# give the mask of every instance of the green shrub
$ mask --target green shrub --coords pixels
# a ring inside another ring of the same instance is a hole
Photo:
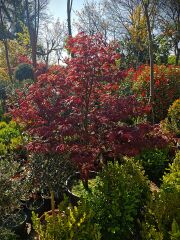
[[[60,212],[55,215],[51,215],[45,214],[45,220],[46,224],[41,223],[40,219],[33,213],[33,227],[40,237],[41,240],[96,240],[100,240],[101,238],[100,229],[98,225],[93,223],[92,224],[93,212],[91,211],[87,211],[82,204],[77,207],[73,207],[71,206],[64,208],[60,207],[59,211]]]
[[[148,197],[149,189],[148,182],[145,176],[139,163],[135,162],[131,159],[126,159],[124,163],[121,166],[118,162],[112,163],[108,163],[108,166],[103,167],[102,171],[99,175],[97,183],[91,193],[86,193],[83,197],[83,201],[85,201],[87,208],[92,209],[94,213],[95,211],[94,220],[95,223],[100,224],[101,228],[102,238],[104,240],[108,239],[115,240],[133,239],[137,233],[138,229],[137,221],[142,217],[142,211]]]
[[[0,229],[0,240],[17,240],[18,239],[17,235],[10,230],[9,229],[1,228]]]
[[[171,236],[171,240],[179,240],[180,238],[180,227],[177,223],[175,219],[174,218],[172,225],[172,229],[170,233]]]
[[[31,160],[30,163],[31,176],[32,180],[35,184],[35,186],[31,186],[36,188],[38,188],[37,187],[42,190],[46,190],[61,193],[64,186],[65,182],[69,175],[74,173],[75,172],[75,168],[71,161],[70,160],[69,154],[48,153],[46,154],[41,153],[41,154],[35,153],[37,154],[32,154]]]
[[[176,63],[176,56],[174,55],[170,55],[168,58],[168,64],[170,64],[175,65]],[[180,59],[178,63],[180,66]]]
[[[15,79],[16,79],[20,81],[22,81],[28,79],[32,79],[32,80],[34,79],[34,75],[32,66],[29,64],[23,63],[21,64],[20,64],[16,67],[15,72]]]
[[[23,145],[23,138],[19,128],[15,122],[11,121],[10,123],[2,122],[0,122],[0,155],[5,155],[8,153],[12,153],[12,151],[14,151],[19,147]]]
[[[169,162],[168,149],[154,149],[152,150],[146,150],[136,157],[142,165],[144,169],[146,174],[147,174],[149,179],[159,185],[159,184],[164,173],[166,168],[168,167]]]
[[[173,102],[173,103],[170,107],[168,111],[167,118],[165,120],[163,124],[167,130],[171,132],[177,136],[180,136],[180,98]]]
[[[147,210],[145,218],[145,222],[143,223],[142,232],[143,239],[147,239],[148,240],[157,238],[153,238],[153,233],[162,237],[159,237],[160,240],[180,239],[175,237],[179,236],[180,220],[180,151],[177,153],[173,163],[170,167],[170,171],[163,176],[163,181],[159,192],[156,193],[152,199]],[[154,228],[154,232],[152,231]]]
[[[19,182],[12,179],[14,178],[11,178],[15,175],[19,167],[19,164],[9,157],[5,156],[7,157],[3,158],[1,156],[0,165],[0,222],[1,224],[5,215],[11,212],[16,209],[19,205],[19,201],[21,194]]]

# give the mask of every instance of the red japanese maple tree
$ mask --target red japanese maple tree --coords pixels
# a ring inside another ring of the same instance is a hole
[[[70,152],[72,160],[76,162],[82,172],[92,167],[96,158],[101,154],[105,154],[114,157],[122,155],[136,155],[143,149],[148,146],[162,145],[167,141],[157,134],[155,136],[150,132],[154,129],[147,123],[132,125],[132,118],[142,117],[147,111],[133,96],[129,97],[120,97],[118,93],[119,91],[119,83],[126,73],[120,70],[116,61],[121,57],[116,51],[118,47],[117,43],[104,44],[101,35],[89,36],[81,33],[74,37],[70,37],[67,41],[66,47],[74,57],[66,60],[66,67],[57,67],[50,68],[48,72],[39,76],[38,81],[30,86],[28,92],[19,92],[18,106],[12,110],[13,115],[15,119],[25,126],[26,129],[32,137],[32,141],[28,145],[29,150],[37,152]]]

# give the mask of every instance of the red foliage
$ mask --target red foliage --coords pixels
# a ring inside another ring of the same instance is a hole
[[[119,82],[124,74],[117,68],[116,61],[120,56],[116,53],[117,45],[116,43],[105,45],[101,37],[97,36],[90,37],[80,33],[76,38],[69,38],[66,46],[75,57],[66,60],[67,67],[51,67],[46,74],[40,75],[37,82],[30,86],[28,93],[22,92],[19,93],[18,107],[14,108],[12,112],[16,121],[23,123],[33,140],[28,146],[29,150],[39,152],[70,152],[72,160],[76,162],[81,170],[86,170],[93,167],[94,161],[100,153],[107,153],[111,156],[128,155],[132,156],[138,154],[143,148],[164,144],[167,140],[157,135],[151,134],[153,128],[147,124],[143,124],[134,126],[127,123],[132,119],[144,115],[148,111],[133,97],[119,97],[118,93],[119,87]]]
[[[162,66],[155,65],[154,68],[154,80],[155,84],[154,87],[155,93],[154,106],[155,120],[158,122],[166,117],[168,109],[175,99],[176,100],[180,95],[180,66],[176,66],[168,65],[170,66],[160,65]],[[131,71],[132,87],[138,98],[147,104],[148,103],[149,91],[149,84],[150,78],[149,73],[150,71],[149,66],[143,65],[140,67],[136,70],[137,71],[133,70]],[[133,76],[132,74],[133,71]]]
[[[32,64],[32,61],[25,55],[19,55],[17,58],[17,65],[23,63]]]

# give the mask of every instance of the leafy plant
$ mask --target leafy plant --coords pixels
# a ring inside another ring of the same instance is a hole
[[[152,239],[148,233],[148,229],[152,231],[153,228],[155,234],[162,237],[159,239],[168,240],[173,239],[173,237],[178,236],[179,232],[178,227],[179,229],[180,223],[180,190],[179,186],[180,178],[180,151],[178,151],[175,158],[173,163],[170,166],[170,171],[164,175],[162,184],[160,188],[160,191],[155,193],[151,201],[147,210],[145,218],[145,222],[143,223],[143,227],[145,226],[142,231],[144,238],[142,239]]]
[[[10,230],[9,229],[1,228],[0,226],[0,240],[18,240],[18,239],[17,235]]]
[[[30,176],[30,181],[32,186],[32,190],[36,192],[39,191],[47,195],[51,198],[51,207],[54,212],[55,202],[55,194],[58,194],[58,198],[63,198],[62,194],[64,190],[64,186],[65,182],[69,175],[73,173],[75,170],[75,168],[70,159],[68,154],[48,153],[41,153],[37,154],[33,154],[31,158],[29,163],[31,175]]]
[[[22,134],[20,129],[17,124],[13,121],[8,122],[10,123],[2,122],[0,122],[0,154],[2,155],[6,155],[7,153],[11,153],[12,155],[12,152],[19,151],[21,147],[22,148],[23,148],[23,144],[24,142]]]
[[[145,205],[148,198],[149,189],[148,182],[142,171],[142,167],[132,159],[125,159],[124,163],[120,165],[118,162],[110,163],[106,166],[103,167],[102,171],[99,175],[99,179],[93,189],[92,192],[84,194],[83,198],[88,208],[92,209],[95,213],[94,218],[94,222],[100,224],[101,227],[102,239],[117,239],[121,240],[128,239],[134,239],[138,231],[138,226],[137,221],[140,221],[143,213],[143,209]]]
[[[142,117],[150,110],[144,106],[133,96],[124,97],[119,95],[119,82],[126,74],[117,65],[117,61],[121,57],[117,52],[118,44],[114,43],[105,44],[101,36],[97,35],[93,36],[88,36],[82,33],[74,37],[70,37],[67,41],[66,48],[75,56],[66,60],[66,67],[53,68],[46,74],[40,75],[37,82],[33,84],[29,87],[27,92],[23,91],[18,93],[17,107],[13,107],[12,114],[16,121],[24,125],[32,140],[28,145],[28,149],[33,152],[54,153],[70,153],[71,161],[75,163],[81,172],[83,178],[87,178],[89,170],[94,168],[94,163],[100,154],[104,154],[114,157],[121,155],[133,156],[138,154],[148,146],[152,147],[160,145],[166,144],[167,140],[160,134],[153,132],[154,128],[147,123],[134,124],[132,120]]]
[[[19,167],[19,164],[10,157],[6,156],[5,157],[1,157],[0,164],[0,223],[2,223],[6,217],[6,215],[11,213],[12,212],[20,206],[20,200],[24,192],[23,191],[23,186],[22,182],[18,179],[14,178],[16,174]]]
[[[48,215],[48,213],[45,213],[45,221],[44,225],[38,217],[34,214],[32,219],[33,221],[33,226],[35,230],[38,234],[41,240],[76,240],[74,239],[82,240],[86,239],[87,240],[99,240],[101,239],[100,228],[98,224],[94,224],[91,220],[92,220],[94,213],[91,211],[86,209],[85,210],[83,205],[79,205],[78,207],[74,207],[70,206],[66,208],[65,208],[61,206],[58,213],[55,214],[57,215]]]
[[[139,160],[139,161],[142,165],[144,169],[146,174],[147,174],[149,179],[159,185],[159,184],[164,173],[166,168],[167,168],[169,163],[171,160],[168,153],[169,153],[169,150],[167,149],[153,149],[149,150],[146,150],[144,151],[139,155],[134,158]]]
[[[69,155],[56,154],[50,153],[52,154],[46,154],[40,153],[42,154],[36,154],[32,155],[30,162],[31,176],[35,185],[35,187],[37,187],[41,189],[48,189],[54,191],[61,191],[64,186],[64,184],[69,175],[73,173],[75,169],[70,160],[69,159]]]
[[[171,106],[170,107],[168,111],[167,117],[164,121],[163,126],[169,131],[176,135],[177,137],[180,136],[180,98],[176,100],[175,100]]]
[[[34,75],[32,66],[30,64],[24,63],[22,63],[18,65],[15,70],[15,79],[20,80],[18,81],[22,81],[28,79],[32,79],[32,80],[34,79]]]
[[[180,73],[180,68],[179,66],[175,66],[155,65],[154,68],[154,86],[155,90],[154,109],[155,118],[156,122],[158,122],[164,119],[167,115],[168,109],[175,99],[179,98],[180,92],[180,85],[179,81]],[[136,94],[138,99],[142,101],[146,104],[148,104],[149,92],[149,83],[150,79],[149,72],[149,66],[145,65],[141,65],[137,70],[131,70],[135,73],[134,74],[131,80],[133,84],[132,88],[134,93]]]
[[[174,218],[172,225],[172,230],[170,234],[171,234],[171,240],[176,240],[180,239],[180,227],[177,223],[175,219]]]

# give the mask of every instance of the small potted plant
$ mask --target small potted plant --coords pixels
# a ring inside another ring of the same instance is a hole
[[[66,189],[66,193],[70,200],[73,205],[76,205],[77,203],[80,199],[81,195],[83,191],[91,191],[91,189],[96,182],[97,172],[95,171],[89,171],[88,177],[88,181],[84,182],[82,178],[80,172],[77,172],[69,176],[67,180],[66,181],[66,185],[65,183]]]
[[[51,209],[53,210],[60,202],[63,198],[64,190],[64,185],[65,181],[69,175],[75,171],[74,169],[75,169],[70,160],[68,155],[56,154],[50,153],[48,154],[33,154],[30,161],[31,173],[31,177],[35,185],[38,186],[42,193],[44,197],[45,202],[45,206],[44,210],[47,211]]]

